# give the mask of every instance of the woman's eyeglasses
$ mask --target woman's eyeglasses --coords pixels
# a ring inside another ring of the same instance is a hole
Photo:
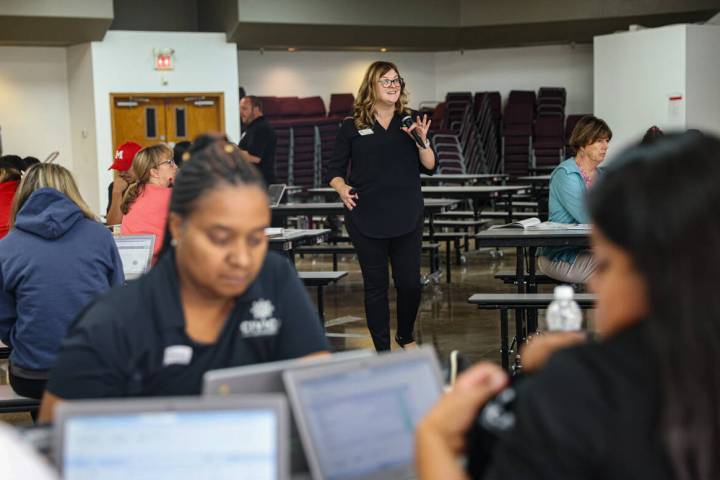
[[[378,82],[382,87],[387,88],[392,86],[399,87],[403,85],[404,85],[404,80],[402,77],[398,77],[394,79],[381,78]]]
[[[166,164],[175,165],[176,165],[174,159],[171,159],[158,163],[157,167],[159,168],[160,167]]]

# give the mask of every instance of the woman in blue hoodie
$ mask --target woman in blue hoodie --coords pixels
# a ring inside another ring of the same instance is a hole
[[[12,388],[20,395],[39,399],[42,395],[50,368],[54,365],[60,344],[70,323],[82,309],[98,295],[114,285],[122,283],[124,276],[117,248],[109,230],[96,221],[96,217],[81,197],[70,172],[62,166],[51,164],[40,164],[29,169],[23,178],[14,199],[10,218],[11,230],[0,242],[0,340],[11,347],[10,366],[10,380]]]

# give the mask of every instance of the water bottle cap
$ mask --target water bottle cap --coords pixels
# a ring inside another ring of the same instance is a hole
[[[574,296],[574,291],[572,287],[568,285],[560,285],[555,287],[554,292],[554,298],[557,300],[572,300]]]

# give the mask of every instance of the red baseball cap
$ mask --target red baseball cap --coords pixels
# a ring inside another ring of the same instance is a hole
[[[109,170],[115,169],[121,171],[126,171],[130,169],[133,160],[135,156],[143,147],[139,144],[135,142],[125,142],[119,146],[115,154],[113,162]]]

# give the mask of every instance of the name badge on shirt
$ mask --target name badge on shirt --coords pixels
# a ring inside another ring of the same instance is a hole
[[[370,135],[374,134],[374,131],[370,128],[365,128],[367,129],[358,130],[358,133],[362,136]]]
[[[165,348],[163,362],[163,366],[178,365],[186,365],[190,364],[193,355],[193,351],[191,347],[187,345],[174,345]]]

